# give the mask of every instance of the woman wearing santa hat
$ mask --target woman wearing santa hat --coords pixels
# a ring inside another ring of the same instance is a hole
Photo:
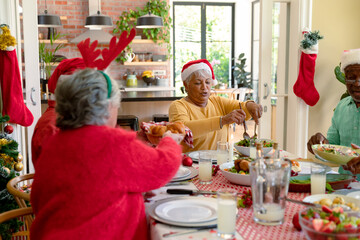
[[[228,141],[227,131],[229,124],[235,123],[240,124],[252,117],[257,125],[262,113],[262,106],[257,104],[253,101],[241,102],[242,109],[240,109],[239,101],[218,96],[210,95],[211,87],[217,84],[211,64],[205,59],[200,59],[186,63],[183,67],[181,76],[187,95],[187,96],[179,100],[175,101],[170,105],[169,112],[169,120],[172,122],[178,121],[183,122],[186,126],[190,128],[193,134],[194,142],[194,149],[183,144],[183,152],[202,150],[215,150],[217,146],[217,141]]]
[[[345,76],[345,82],[349,96],[341,100],[338,104],[334,112],[332,119],[332,124],[328,130],[327,134],[327,138],[320,133],[317,133],[310,138],[307,144],[309,152],[313,153],[312,146],[313,144],[327,143],[351,147],[355,148],[359,148],[360,142],[360,115],[359,111],[360,103],[360,49],[351,49],[353,50],[344,51],[341,58],[341,69]],[[354,174],[360,174],[360,157],[357,157],[348,162],[343,168],[350,171]],[[339,172],[344,174],[344,170],[340,167]],[[358,175],[358,180],[360,180],[360,175]]]

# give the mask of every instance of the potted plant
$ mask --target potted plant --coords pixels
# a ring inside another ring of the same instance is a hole
[[[346,85],[345,79],[345,75],[341,70],[340,65],[339,65],[335,67],[334,72],[336,77],[338,81],[345,85]],[[350,96],[347,90],[347,88],[345,92],[346,93],[343,93],[340,99],[341,100],[346,97]]]
[[[243,53],[241,53],[236,61],[235,66],[233,66],[234,72],[233,70],[234,78],[236,81],[239,89],[240,88],[242,87],[247,88],[251,88],[252,90],[252,83],[251,72],[247,72],[245,69],[247,65],[246,66],[246,61],[245,54]]]
[[[54,66],[55,62],[60,62],[63,58],[56,55],[56,52],[61,49],[65,47],[65,44],[61,43],[56,45],[55,41],[64,35],[58,33],[54,35],[50,35],[50,47],[47,47],[46,43],[44,42],[40,43],[39,46],[39,57],[41,64],[41,70],[45,72],[45,77],[41,76],[42,78],[47,79],[50,77],[51,73],[51,68]]]
[[[167,49],[170,56],[171,49],[170,40],[171,19],[170,14],[170,6],[168,5],[166,0],[150,0],[144,7],[143,9],[137,7],[136,10],[123,11],[121,15],[120,14],[119,19],[116,23],[116,27],[112,30],[114,34],[120,33],[124,31],[130,31],[131,29],[136,27],[136,19],[139,17],[149,13],[149,11],[153,14],[159,16],[163,18],[163,28],[146,28],[142,29],[142,35],[160,45],[163,43],[167,45]],[[122,62],[126,61],[125,57],[120,54],[116,61],[118,62]],[[131,47],[127,46],[126,50],[127,52],[131,51]]]

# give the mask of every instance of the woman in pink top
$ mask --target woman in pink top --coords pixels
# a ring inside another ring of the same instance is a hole
[[[48,139],[44,145],[37,166],[31,193],[31,204],[34,210],[35,218],[31,228],[31,239],[138,239],[148,239],[148,234],[142,193],[163,186],[176,174],[181,162],[181,147],[170,137],[164,137],[156,148],[149,147],[136,138],[136,133],[127,131],[120,128],[115,128],[120,100],[120,93],[116,82],[111,80],[107,75],[99,71],[91,69],[85,69],[75,73],[69,78],[59,83],[55,91],[57,103],[56,110],[58,115],[56,124],[60,131]]]

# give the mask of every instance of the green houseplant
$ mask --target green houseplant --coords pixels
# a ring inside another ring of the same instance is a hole
[[[233,70],[234,78],[239,86],[237,87],[241,87],[252,88],[252,85],[251,72],[247,72],[245,69],[247,65],[246,66],[246,61],[245,54],[243,53],[241,53],[236,60],[235,66],[233,66],[234,72]]]
[[[131,29],[136,27],[136,19],[141,16],[149,13],[149,11],[153,14],[162,17],[164,26],[161,28],[148,28],[142,29],[142,33],[148,39],[152,40],[156,43],[160,45],[164,43],[167,47],[169,55],[171,51],[170,40],[170,32],[171,26],[170,7],[165,0],[150,0],[142,9],[138,7],[134,10],[123,11],[116,23],[116,27],[113,29],[113,33],[120,34],[124,31],[130,31]],[[120,54],[116,61],[120,62],[124,62],[126,60],[123,54]],[[131,51],[131,47],[128,46],[124,51],[129,52]]]
[[[334,72],[336,77],[338,81],[345,85],[346,85],[345,79],[345,75],[341,70],[340,65],[339,65],[335,67]],[[350,96],[347,90],[347,88],[345,92],[346,93],[343,93],[340,99],[341,100],[346,97]]]
[[[50,77],[51,73],[51,69],[54,65],[54,63],[63,59],[58,59],[57,55],[56,57],[56,52],[61,49],[65,47],[65,44],[62,43],[58,44],[54,42],[63,36],[65,36],[58,33],[53,36],[54,35],[51,35],[50,40],[50,44],[49,48],[45,42],[40,43],[39,46],[39,57],[42,64],[41,63],[41,68],[45,71],[46,77],[47,80]]]

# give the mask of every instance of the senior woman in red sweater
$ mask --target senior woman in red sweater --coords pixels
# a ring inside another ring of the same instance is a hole
[[[85,69],[75,73],[69,78],[58,84],[55,94],[57,102],[56,109],[58,115],[56,123],[60,129],[58,133],[48,139],[44,146],[38,162],[31,193],[31,203],[36,217],[31,228],[31,239],[101,239],[148,239],[148,234],[142,193],[165,185],[175,174],[180,166],[181,158],[181,147],[170,137],[164,137],[156,148],[149,147],[141,141],[136,138],[136,133],[127,131],[119,128],[115,128],[120,100],[120,93],[117,84],[102,72],[91,69]]]

